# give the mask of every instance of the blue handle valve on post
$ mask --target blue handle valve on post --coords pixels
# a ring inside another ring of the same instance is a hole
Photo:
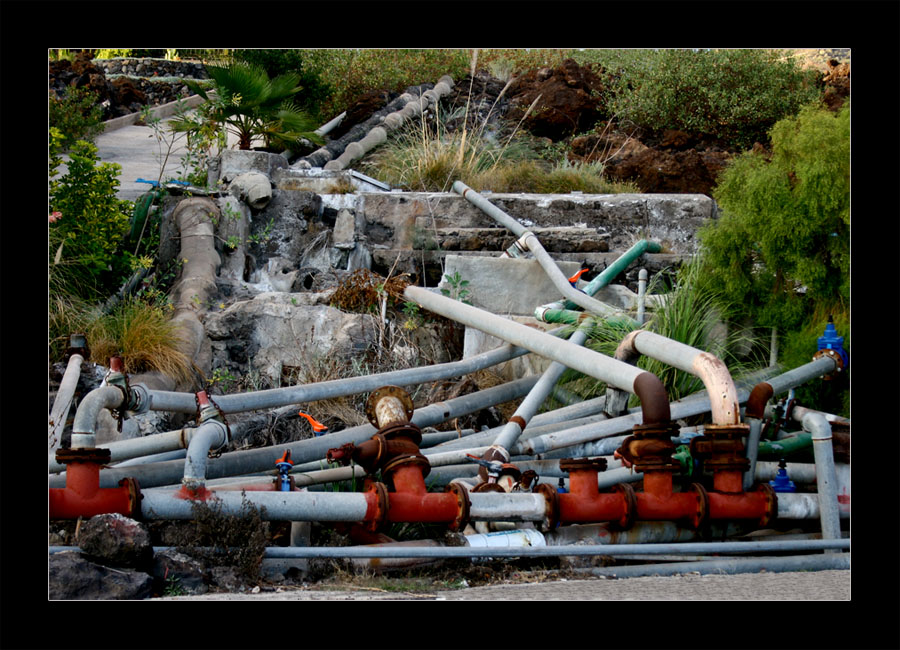
[[[290,460],[291,454],[290,450],[286,450],[282,457],[276,461],[276,467],[279,473],[279,491],[291,491],[291,483],[289,474],[293,465],[292,461]]]
[[[786,469],[786,463],[785,459],[781,459],[779,463],[779,469],[777,470],[775,480],[769,481],[769,485],[773,488],[775,492],[796,492],[796,485],[789,478]]]
[[[826,375],[823,379],[832,379],[837,372],[841,372],[849,368],[849,355],[843,347],[844,337],[838,335],[833,322],[833,318],[830,314],[822,336],[817,338],[817,351],[815,357],[824,356],[828,356],[835,360],[838,367],[834,374]]]

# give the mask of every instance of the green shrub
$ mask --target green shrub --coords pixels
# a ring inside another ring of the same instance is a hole
[[[133,51],[132,49],[97,49],[94,54],[94,58],[99,59],[125,58],[131,56]]]
[[[49,126],[58,129],[63,137],[60,147],[62,151],[66,151],[78,140],[93,141],[104,129],[102,123],[103,109],[99,102],[96,94],[84,89],[68,87],[62,99],[57,99],[53,93],[49,94],[48,117]]]
[[[704,226],[698,233],[705,254],[707,279],[721,287],[762,327],[776,327],[783,333],[801,326],[818,303],[849,305],[850,111],[848,104],[836,114],[819,107],[805,107],[798,115],[779,122],[771,131],[772,158],[750,151],[735,158],[722,174],[713,195],[722,210],[721,218]]]
[[[738,49],[714,50],[666,49],[662,50],[639,50],[619,59],[621,66],[615,70],[616,77],[609,103],[611,109],[617,116],[649,129],[676,129],[694,133],[710,134],[737,148],[747,148],[757,141],[764,142],[767,133],[778,120],[794,114],[803,106],[819,98],[814,72],[802,70],[795,61],[779,51]]]
[[[51,222],[49,226],[49,265],[52,287],[69,294],[85,298],[97,297],[106,289],[118,286],[131,269],[131,255],[117,252],[128,230],[133,203],[116,198],[120,165],[113,163],[98,163],[97,146],[85,141],[77,141],[72,148],[67,164],[68,173],[58,180],[54,179],[60,160],[51,149],[50,193]]]

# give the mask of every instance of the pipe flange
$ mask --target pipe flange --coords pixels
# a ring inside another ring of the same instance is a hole
[[[365,523],[365,529],[371,532],[376,532],[380,530],[386,522],[390,505],[388,488],[384,483],[372,481],[366,485],[365,492],[373,492],[376,496],[376,507],[375,514],[372,520]]]
[[[822,380],[833,380],[838,374],[844,370],[844,361],[841,355],[836,352],[834,349],[824,348],[815,353],[812,359],[814,361],[823,357],[827,357],[833,361],[836,366],[833,372],[822,376]]]
[[[467,490],[461,485],[454,483],[450,483],[445,487],[445,492],[453,492],[457,499],[458,513],[457,517],[449,526],[450,530],[455,531],[463,530],[467,524],[469,519],[470,505],[470,501],[467,494]]]
[[[405,465],[412,465],[420,468],[423,478],[427,477],[430,472],[431,466],[426,456],[420,454],[414,455],[406,455],[397,457],[386,463],[382,469],[383,475],[389,475],[398,468]]]
[[[391,385],[387,385],[372,391],[367,399],[365,406],[365,413],[369,421],[376,429],[380,428],[376,415],[376,405],[383,397],[394,397],[400,401],[406,413],[406,421],[412,420],[414,409],[413,403],[409,395],[403,388]]]
[[[86,448],[68,449],[60,448],[56,451],[55,458],[57,463],[66,464],[76,462],[102,464],[110,463],[111,457],[111,450],[107,448]]]
[[[556,488],[543,482],[535,487],[534,492],[543,495],[545,499],[545,517],[541,525],[542,532],[546,532],[554,530],[559,526],[559,494]]]
[[[710,505],[708,491],[699,483],[692,483],[689,489],[697,495],[697,510],[695,515],[691,518],[690,523],[693,528],[697,530],[707,525],[709,521]]]
[[[404,422],[394,422],[380,429],[378,433],[388,440],[396,438],[408,438],[417,445],[421,444],[422,436],[421,429],[412,422],[406,421]]]
[[[507,493],[499,484],[495,483],[481,482],[473,487],[471,491],[474,493]]]
[[[636,520],[637,516],[637,499],[636,494],[632,486],[628,483],[621,483],[614,486],[614,491],[622,494],[624,505],[625,503],[625,513],[622,518],[613,524],[616,529],[623,530],[627,530],[631,528]]]
[[[755,490],[764,492],[766,495],[766,513],[759,521],[759,526],[762,527],[766,526],[775,519],[777,518],[778,509],[777,494],[773,487],[766,483],[760,483]]]
[[[573,471],[585,471],[589,470],[598,472],[607,470],[607,458],[597,457],[595,458],[564,458],[559,461],[559,467],[561,471],[570,473]]]
[[[140,506],[142,496],[137,478],[127,477],[118,482],[118,486],[127,488],[129,504],[129,512],[128,516],[133,519],[140,521],[142,513]]]

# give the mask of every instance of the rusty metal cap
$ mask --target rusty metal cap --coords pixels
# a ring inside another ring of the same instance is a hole
[[[377,419],[376,412],[376,407],[379,401],[386,397],[392,397],[398,399],[401,403],[406,413],[406,420],[410,421],[413,415],[414,407],[412,400],[407,392],[401,387],[390,385],[386,385],[371,392],[365,404],[365,413],[370,423],[376,428],[380,428],[380,424]]]
[[[607,468],[607,458],[598,457],[596,458],[567,458],[559,460],[559,467],[561,471],[569,472],[582,470],[605,471]]]

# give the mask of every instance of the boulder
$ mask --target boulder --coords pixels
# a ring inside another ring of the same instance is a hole
[[[121,514],[109,513],[94,516],[81,526],[76,541],[88,559],[110,566],[139,568],[148,566],[154,556],[149,532],[144,525]]]
[[[216,365],[240,366],[260,373],[276,385],[281,381],[282,367],[308,364],[311,356],[358,355],[376,340],[378,330],[373,315],[346,313],[322,303],[329,299],[331,294],[264,292],[249,300],[236,303],[220,312],[208,314],[205,321],[206,332],[211,342]]]
[[[91,562],[74,550],[50,554],[48,564],[48,599],[53,600],[136,600],[149,598],[152,594],[153,579],[149,574],[130,569],[110,568]]]
[[[167,591],[187,595],[194,595],[207,593],[209,589],[206,572],[202,561],[173,549],[164,549],[155,555],[152,573],[156,592],[166,595]]]

